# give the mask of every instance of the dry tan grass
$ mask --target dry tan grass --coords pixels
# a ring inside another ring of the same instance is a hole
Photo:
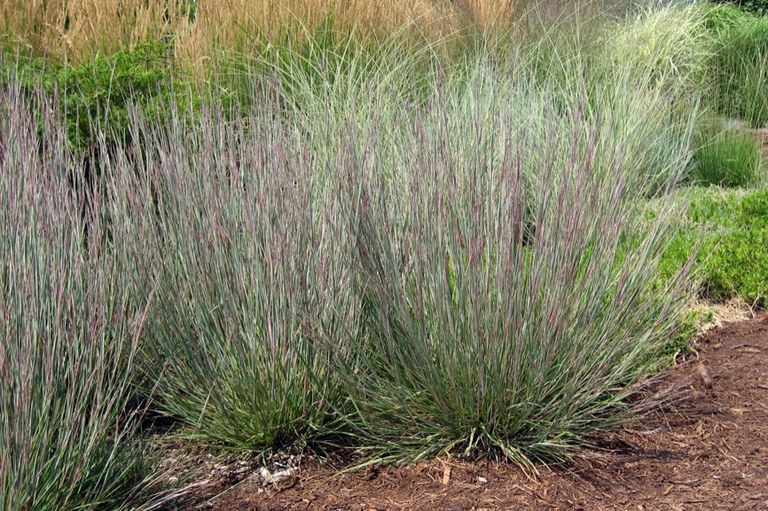
[[[485,30],[506,24],[527,7],[531,0],[220,0],[198,0],[194,20],[183,15],[182,0],[0,0],[1,34],[12,43],[58,58],[66,58],[74,62],[86,60],[96,52],[107,53],[143,42],[173,36],[177,56],[187,63],[200,65],[215,55],[220,48],[249,49],[258,37],[277,38],[286,36],[299,37],[316,29],[332,11],[334,28],[344,33],[353,30],[362,35],[385,36],[409,26],[430,38],[439,39],[469,25]]]
[[[162,2],[142,0],[0,0],[0,16],[2,20],[2,33],[13,44],[56,58],[66,58],[75,62],[85,60],[97,53],[110,53],[121,48],[130,47],[147,40],[160,40],[180,18],[179,14],[166,9]]]
[[[756,312],[753,304],[748,303],[738,298],[728,300],[724,303],[715,303],[704,301],[697,301],[691,305],[691,311],[710,313],[712,318],[700,321],[696,326],[700,333],[704,333],[714,328],[716,328],[728,323],[739,322],[756,318]]]

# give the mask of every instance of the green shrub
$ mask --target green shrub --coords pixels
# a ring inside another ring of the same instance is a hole
[[[132,49],[121,50],[110,56],[97,55],[91,60],[76,66],[57,63],[38,58],[0,56],[0,62],[7,68],[0,81],[12,74],[14,81],[22,83],[28,95],[33,95],[35,90],[42,87],[49,96],[58,98],[64,113],[68,140],[73,149],[81,153],[95,153],[103,142],[108,147],[128,138],[128,106],[132,105],[145,116],[161,121],[165,119],[165,106],[173,99],[182,99],[189,87],[172,72],[173,63],[169,55],[169,47],[163,43],[143,43]],[[98,135],[105,139],[98,141]]]
[[[705,10],[705,27],[713,32],[718,33],[728,30],[748,16],[745,12],[735,7],[729,3],[723,4],[715,4],[711,6],[707,6]]]
[[[725,4],[729,6],[735,6],[732,8],[737,8],[745,12],[753,13],[759,15],[763,15],[768,14],[768,1],[764,0],[714,0],[718,3]]]
[[[694,269],[701,297],[708,300],[721,301],[736,298],[757,306],[766,306],[768,296],[768,191],[762,190],[747,193],[710,188],[706,189],[694,189],[681,192],[680,207],[685,209],[681,230],[667,250],[660,264],[659,273],[661,281],[674,275],[686,262],[695,246],[700,245]]]
[[[700,185],[717,185],[727,187],[748,187],[760,181],[763,168],[763,157],[761,144],[751,135],[719,124],[706,123],[698,130],[689,179],[694,183]]]
[[[752,225],[737,230],[722,237],[712,255],[713,259],[707,262],[706,267],[708,271],[703,290],[707,297],[716,300],[723,300],[733,297],[742,298],[745,302],[759,306],[763,305],[768,295],[768,280],[765,269],[768,268],[768,252],[764,249],[768,244],[768,230],[763,226]]]

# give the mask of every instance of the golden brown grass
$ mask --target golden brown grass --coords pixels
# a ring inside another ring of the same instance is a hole
[[[37,53],[75,62],[86,60],[96,53],[108,53],[146,41],[173,37],[176,55],[188,64],[200,65],[216,55],[220,48],[247,50],[259,38],[300,38],[310,34],[332,15],[334,29],[342,33],[354,31],[362,36],[386,36],[408,27],[432,40],[437,40],[470,26],[484,31],[506,25],[529,6],[530,0],[265,0],[198,0],[193,20],[184,14],[183,0],[23,0],[0,0],[0,37],[5,39],[4,43],[24,47]]]
[[[179,18],[177,9],[166,9],[162,2],[148,0],[0,0],[0,38],[5,39],[4,43],[22,47],[37,53],[60,59],[65,58],[76,62],[86,60],[97,53],[109,53],[150,40],[159,40],[170,31]]]

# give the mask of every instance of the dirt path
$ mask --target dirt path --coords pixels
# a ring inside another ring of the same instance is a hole
[[[259,476],[248,477],[200,508],[204,509],[253,511],[304,510],[362,511],[419,510],[478,511],[538,509],[599,510],[768,510],[768,315],[752,321],[731,324],[706,334],[697,343],[699,358],[674,370],[668,383],[675,382],[691,390],[685,399],[664,413],[658,412],[639,423],[604,438],[605,451],[593,452],[568,468],[544,472],[533,482],[513,466],[487,463],[476,464],[435,462],[402,469],[374,469],[333,478],[333,469],[315,464],[304,466],[299,473],[274,484],[265,484]],[[700,363],[706,367],[709,378],[702,378]]]

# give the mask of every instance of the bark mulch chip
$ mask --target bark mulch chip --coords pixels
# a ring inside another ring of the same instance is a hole
[[[220,479],[213,489],[203,484],[196,488],[196,502],[186,509],[261,511],[325,510],[352,511],[439,510],[443,511],[548,510],[768,510],[768,315],[746,322],[728,324],[702,336],[696,343],[697,357],[675,368],[664,384],[686,388],[685,397],[667,409],[654,412],[620,431],[601,436],[599,444],[604,447],[585,453],[567,467],[544,468],[534,481],[509,463],[438,461],[401,468],[371,468],[339,475],[336,467],[302,459],[300,469],[255,468],[228,486]]]

